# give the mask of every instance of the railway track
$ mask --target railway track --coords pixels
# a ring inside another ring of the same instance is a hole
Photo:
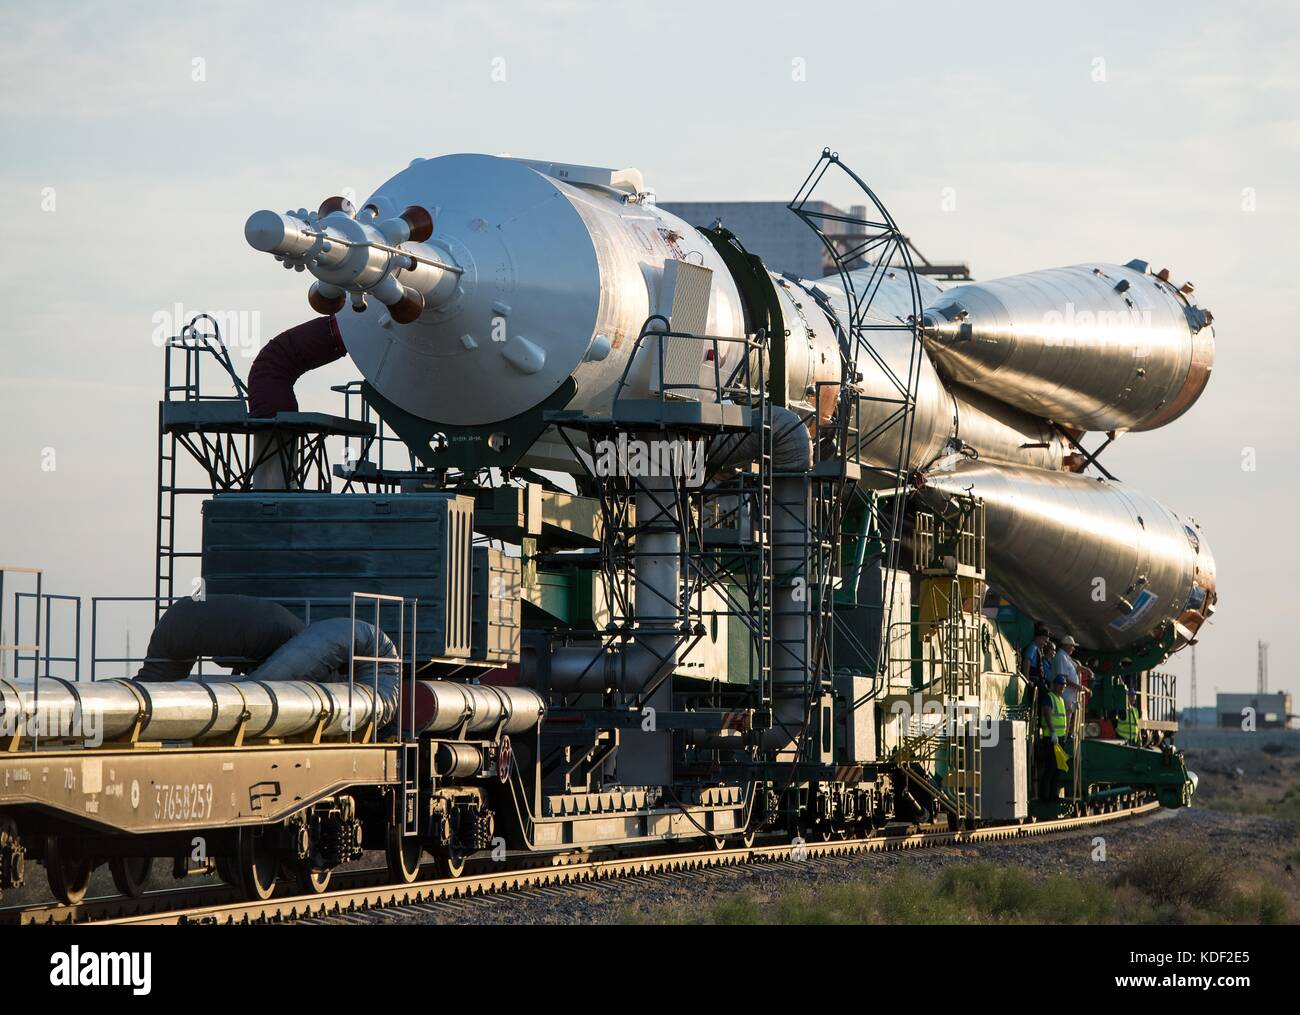
[[[0,922],[31,924],[122,925],[237,925],[283,923],[342,917],[401,907],[446,908],[446,904],[527,890],[559,890],[617,879],[704,872],[748,866],[802,863],[831,857],[1033,838],[1145,815],[1160,808],[1153,802],[1131,808],[1092,815],[1025,824],[803,843],[785,843],[705,851],[697,850],[640,857],[562,862],[543,867],[466,874],[462,877],[422,880],[403,886],[374,884],[377,872],[358,871],[339,878],[344,883],[321,894],[288,896],[261,902],[231,901],[228,885],[149,892],[141,899],[91,899],[76,906],[36,905],[0,912]]]

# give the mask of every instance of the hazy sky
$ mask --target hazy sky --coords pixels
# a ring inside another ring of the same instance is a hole
[[[868,182],[931,259],[966,259],[979,278],[1083,261],[1144,259],[1192,281],[1217,320],[1218,360],[1206,396],[1168,429],[1124,437],[1103,459],[1114,473],[1204,523],[1218,562],[1221,608],[1199,646],[1200,704],[1212,703],[1213,689],[1253,690],[1256,638],[1272,640],[1272,685],[1300,692],[1285,631],[1295,626],[1297,459],[1292,433],[1300,391],[1295,335],[1300,163],[1300,19],[1293,4],[1051,4],[585,3],[225,4],[5,3],[0,10],[0,275],[4,312],[0,382],[0,562],[46,567],[47,590],[92,595],[152,595],[156,417],[163,359],[152,338],[200,309],[243,314],[252,345],[309,316],[303,275],[290,276],[242,241],[243,220],[255,209],[309,206],[348,187],[363,196],[415,157],[474,151],[641,169],[661,200],[788,199],[823,146],[833,146]],[[303,408],[340,410],[327,386],[356,375],[340,364],[299,385]],[[131,625],[138,652],[150,629],[142,617]],[[104,618],[112,631],[126,622],[120,611]],[[1186,674],[1187,652],[1169,666]]]

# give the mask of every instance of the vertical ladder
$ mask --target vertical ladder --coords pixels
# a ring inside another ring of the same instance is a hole
[[[159,405],[159,433],[155,562],[155,624],[174,598],[175,560],[176,474],[176,438],[165,432],[163,425],[163,405]],[[165,393],[170,397],[170,385]]]
[[[758,410],[760,421],[760,449],[757,494],[758,514],[756,533],[759,551],[759,577],[757,591],[757,602],[753,604],[757,611],[759,705],[764,708],[771,708],[773,700],[773,675],[774,633],[773,612],[775,597],[775,581],[772,537],[773,517],[773,492],[772,479],[773,457],[773,436],[770,404],[766,398],[761,398]]]

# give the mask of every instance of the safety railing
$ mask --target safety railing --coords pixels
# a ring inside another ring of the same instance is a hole
[[[363,463],[372,464],[381,476],[386,472],[387,449],[392,445],[405,454],[405,464],[398,467],[405,471],[415,471],[419,465],[408,444],[390,430],[382,416],[376,414],[362,392],[362,380],[354,380],[343,384],[332,386],[330,390],[341,395],[344,403],[343,416],[348,419],[376,426],[374,437],[356,439],[355,448],[353,438],[345,438],[343,452],[344,479],[348,482],[366,482],[367,478],[358,474],[358,467]]]
[[[43,569],[5,565],[0,565],[0,643],[0,656],[11,654],[14,672],[16,677],[23,652],[29,652],[38,655],[43,651],[40,641],[40,607],[45,601],[42,595],[43,577]],[[20,628],[16,622],[12,642],[4,642],[4,585],[8,575],[30,575],[34,584],[37,606],[37,616],[34,629],[36,633],[36,639],[30,643],[21,642]]]
[[[984,505],[982,501],[960,498],[958,502],[961,512],[950,518],[939,517],[929,512],[918,512],[915,520],[913,548],[913,568],[921,571],[942,568],[957,570],[968,568],[982,576],[985,571],[985,538]]]
[[[1166,672],[1150,671],[1146,675],[1142,707],[1142,717],[1151,722],[1169,723],[1178,721],[1178,712],[1176,699],[1177,687],[1177,678],[1175,674]]]
[[[150,662],[174,661],[149,656],[147,650],[139,653],[111,654],[103,648],[107,629],[121,635],[123,626],[130,630],[132,625],[115,624],[104,616],[112,609],[137,604],[148,607],[148,616],[141,615],[140,623],[152,631],[152,616],[160,601],[151,596],[89,596],[90,632],[88,642],[83,642],[84,598],[80,596],[39,593],[41,605],[33,624],[23,620],[22,602],[36,602],[37,592],[15,592],[15,625],[26,623],[37,631],[37,639],[31,642],[0,644],[0,652],[8,653],[13,662],[11,677],[25,676],[21,669],[27,668],[31,677],[58,677],[53,664],[66,664],[69,668],[68,679],[82,680],[84,664],[88,681],[134,676],[140,666]],[[292,610],[308,625],[321,614],[340,616],[351,608],[352,598],[344,597],[289,597],[266,599]],[[191,675],[199,678],[243,664],[253,665],[258,660],[226,655],[216,657],[197,655]],[[52,617],[51,605],[69,603],[74,615],[72,625],[62,629]],[[410,631],[415,632],[417,600],[405,600],[404,612],[410,612]],[[38,574],[37,569],[0,568],[0,572]],[[183,597],[173,597],[160,603],[164,609]],[[121,672],[105,674],[109,667],[122,667]],[[59,648],[64,642],[71,645],[66,653]]]
[[[643,367],[642,345],[650,339],[653,343],[652,375],[647,384],[649,397],[662,403],[675,394],[693,400],[722,402],[727,401],[750,402],[759,397],[759,387],[765,372],[766,338],[761,331],[753,336],[731,336],[701,335],[672,330],[667,318],[657,314],[649,317],[643,324],[617,384],[613,401],[617,404],[632,383],[629,379],[632,371]],[[678,381],[668,380],[677,373],[670,368],[668,359],[674,343],[699,343],[702,348],[695,379]],[[744,355],[723,375],[723,351],[734,345],[744,346]],[[712,385],[701,380],[706,374],[712,377]],[[705,363],[711,364],[711,370],[704,370]]]
[[[82,608],[81,596],[28,592],[16,592],[14,596],[15,636],[22,630],[23,602],[30,601],[37,604],[35,620],[36,642],[43,648],[25,656],[22,652],[15,652],[14,677],[21,677],[21,663],[29,660],[32,664],[32,674],[47,677],[56,675],[51,670],[51,663],[71,664],[72,679],[80,680]],[[71,655],[56,655],[53,650],[56,640],[54,634],[55,603],[70,603],[74,612],[73,631],[74,644]],[[43,635],[40,630],[42,616],[44,620]]]

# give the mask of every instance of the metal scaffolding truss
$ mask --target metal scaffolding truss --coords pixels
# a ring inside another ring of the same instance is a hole
[[[819,474],[835,476],[838,481],[828,537],[839,546],[842,522],[853,480],[864,472],[872,473],[880,491],[877,502],[884,568],[895,569],[900,559],[908,495],[912,481],[908,473],[921,359],[924,353],[920,338],[921,298],[908,240],[872,189],[830,149],[824,149],[788,207],[818,235],[836,268],[847,305],[847,331],[840,325],[841,370],[833,419],[818,427]],[[910,311],[906,317],[890,319],[872,310],[886,276],[901,271],[910,295]],[[817,197],[821,189],[855,187],[865,198],[863,215],[841,213]],[[877,348],[888,335],[897,335],[907,352],[904,370],[897,370]],[[860,430],[861,407],[870,401],[892,407],[882,422],[869,430]],[[881,614],[882,632],[893,607],[893,582]],[[859,386],[887,391],[884,396],[866,396]],[[862,385],[868,374],[884,383]],[[892,462],[889,468],[871,464],[870,460]]]
[[[201,313],[165,342],[163,397],[159,404],[154,612],[159,617],[175,596],[178,562],[201,559],[200,549],[177,549],[177,512],[182,498],[255,489],[255,476],[270,477],[269,489],[330,492],[330,464],[326,438],[337,436],[361,440],[363,457],[376,433],[373,424],[317,413],[280,413],[270,420],[249,417],[246,385],[234,367],[216,319]],[[206,362],[209,382],[215,369],[222,391],[203,384]]]
[[[637,709],[671,676],[671,654],[655,652],[670,638],[679,659],[704,637],[712,618],[724,616],[744,625],[750,646],[754,701],[761,710],[770,706],[772,654],[771,459],[771,420],[764,382],[768,352],[765,335],[742,338],[696,335],[669,330],[668,321],[653,316],[642,329],[628,364],[635,361],[641,346],[653,346],[661,360],[669,343],[698,343],[712,351],[712,384],[660,384],[647,399],[629,398],[626,371],[608,416],[593,417],[560,409],[547,416],[584,470],[583,485],[599,499],[601,515],[599,570],[611,620],[600,636],[607,648],[637,644],[660,656],[663,663],[645,686],[620,704]],[[678,602],[668,603],[674,620],[651,625],[635,616],[635,574],[638,561],[646,556],[646,536],[668,523],[675,531],[684,561]],[[664,441],[674,446],[696,445],[703,464],[700,474],[642,475],[637,468],[601,469],[601,443],[621,438]],[[752,439],[757,434],[755,467],[733,469],[724,463],[732,442]],[[746,347],[729,375],[721,373],[722,345],[740,343]]]

